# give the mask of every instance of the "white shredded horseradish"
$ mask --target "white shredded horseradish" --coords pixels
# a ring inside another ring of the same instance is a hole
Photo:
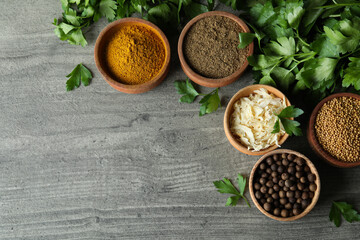
[[[274,114],[279,114],[286,106],[285,99],[278,98],[272,94],[269,94],[266,89],[262,88],[253,92],[249,97],[243,97],[233,104],[234,110],[230,120],[232,134],[233,133],[243,145],[247,146],[249,150],[258,151],[265,149],[275,144],[279,146],[278,140],[285,134],[285,130],[280,122],[280,132],[272,135],[274,125],[277,120],[277,116]]]

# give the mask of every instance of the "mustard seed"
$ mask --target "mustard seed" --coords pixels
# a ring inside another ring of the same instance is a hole
[[[360,161],[360,101],[352,97],[338,97],[326,102],[319,111],[316,117],[315,124],[315,130],[316,136],[320,144],[327,152],[340,161],[349,162],[353,162]]]

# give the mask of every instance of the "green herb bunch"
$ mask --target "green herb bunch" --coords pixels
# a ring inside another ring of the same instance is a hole
[[[247,18],[254,33],[240,33],[240,41],[245,42],[238,47],[245,47],[252,39],[256,39],[258,49],[257,53],[247,59],[254,70],[257,83],[272,85],[285,91],[297,94],[301,91],[305,91],[320,98],[339,90],[360,91],[360,2],[355,0],[338,0],[334,1],[322,0],[282,0],[262,1],[249,1]]]
[[[87,42],[83,32],[85,28],[98,21],[101,17],[106,17],[109,22],[126,17],[129,17],[135,13],[140,14],[143,18],[152,22],[163,28],[176,29],[182,23],[202,13],[213,10],[214,6],[214,0],[207,0],[207,5],[201,3],[197,0],[60,0],[62,5],[63,12],[61,20],[55,19],[53,23],[56,26],[55,33],[62,41],[67,41],[71,44],[86,46]],[[241,0],[220,0],[225,4],[232,7],[235,10],[241,8]]]

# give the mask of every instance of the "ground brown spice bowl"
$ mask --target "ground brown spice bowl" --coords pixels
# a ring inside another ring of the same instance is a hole
[[[307,131],[307,138],[310,145],[317,155],[330,164],[334,166],[342,168],[346,168],[355,167],[360,165],[360,158],[358,161],[354,162],[349,162],[341,161],[336,158],[329,153],[322,147],[317,138],[316,133],[315,127],[316,123],[316,119],[320,109],[322,108],[324,104],[331,100],[335,98],[344,97],[351,97],[360,100],[360,95],[355,94],[351,93],[338,93],[329,96],[322,100],[314,109],[310,117],[310,118]]]
[[[246,48],[247,52],[243,57],[244,57],[242,65],[230,75],[221,78],[207,77],[204,76],[195,71],[190,65],[187,59],[184,48],[185,39],[189,31],[199,20],[203,20],[208,17],[214,16],[218,16],[226,18],[231,20],[235,22],[236,26],[238,25],[243,32],[250,32],[250,31],[246,24],[240,19],[236,16],[227,12],[217,11],[213,11],[201,14],[189,21],[182,31],[178,43],[178,53],[182,69],[187,76],[193,81],[200,85],[207,87],[212,87],[212,88],[225,86],[237,80],[244,72],[248,65],[247,57],[253,54],[254,44],[252,43]],[[236,35],[238,39],[238,31]],[[237,44],[233,47],[237,48]],[[239,44],[239,42],[236,43]]]
[[[302,218],[310,212],[316,204],[320,195],[320,179],[317,170],[311,161],[305,156],[298,152],[286,149],[280,149],[268,153],[261,157],[255,164],[250,174],[249,181],[249,189],[252,201],[261,212],[268,217],[280,221],[293,221]],[[261,185],[261,179],[265,179],[266,183]],[[268,206],[268,211],[264,210]],[[272,193],[269,195],[270,189]],[[293,185],[286,185],[291,183]],[[269,196],[265,197],[267,193]],[[277,156],[276,160],[273,159]]]
[[[148,91],[154,88],[160,84],[165,78],[169,70],[170,56],[170,46],[168,41],[164,33],[155,25],[145,20],[137,18],[124,18],[113,22],[106,26],[99,35],[96,42],[95,46],[94,55],[96,65],[99,71],[108,84],[115,89],[122,92],[127,93],[134,94],[143,93]],[[161,68],[157,74],[152,78],[150,80],[143,83],[134,85],[126,84],[122,83],[116,79],[112,73],[110,72],[105,59],[105,50],[109,42],[112,37],[121,27],[127,26],[131,26],[134,25],[141,27],[145,27],[161,40],[161,42],[165,50],[165,55],[164,62]]]
[[[233,147],[239,151],[246,154],[251,155],[262,155],[267,153],[279,147],[277,145],[273,145],[265,149],[258,151],[254,151],[248,150],[248,148],[240,143],[232,133],[231,131],[230,120],[232,114],[233,114],[234,110],[233,106],[239,99],[243,97],[247,97],[256,90],[263,88],[277,97],[283,99],[285,98],[286,105],[289,106],[291,105],[289,101],[283,93],[277,89],[273,87],[266,85],[257,84],[255,85],[251,85],[241,89],[232,97],[227,106],[225,111],[224,118],[224,130],[227,138]],[[289,136],[288,134],[284,134],[279,141],[279,145],[283,144]]]

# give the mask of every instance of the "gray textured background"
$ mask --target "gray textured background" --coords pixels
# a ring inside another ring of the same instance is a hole
[[[93,60],[93,48],[97,35],[107,23],[103,20],[93,26],[86,35],[89,43],[88,47],[73,46],[59,40],[53,33],[52,19],[61,16],[60,0],[24,1],[1,0],[0,5],[0,161],[0,239],[228,239],[360,239],[360,223],[344,223],[338,229],[327,219],[332,200],[346,200],[360,210],[360,169],[339,169],[331,167],[319,160],[310,149],[305,138],[289,138],[283,147],[299,151],[310,157],[318,168],[322,183],[322,192],[318,203],[311,213],[302,219],[292,223],[281,223],[263,216],[252,203],[251,210],[243,203],[235,207],[225,207],[226,196],[216,192],[212,182],[225,176],[234,179],[237,173],[248,174],[258,157],[241,154],[228,143],[224,133],[222,123],[226,101],[241,88],[252,83],[251,75],[249,71],[237,82],[220,90],[220,94],[225,103],[216,113],[198,118],[199,104],[180,104],[173,85],[174,80],[186,78],[173,51],[170,74],[160,86],[149,92],[139,95],[129,95],[115,91],[100,77]],[[66,75],[81,61],[93,71],[94,78],[90,86],[80,88],[70,92],[65,91]],[[172,49],[176,50],[176,37],[172,41]]]

